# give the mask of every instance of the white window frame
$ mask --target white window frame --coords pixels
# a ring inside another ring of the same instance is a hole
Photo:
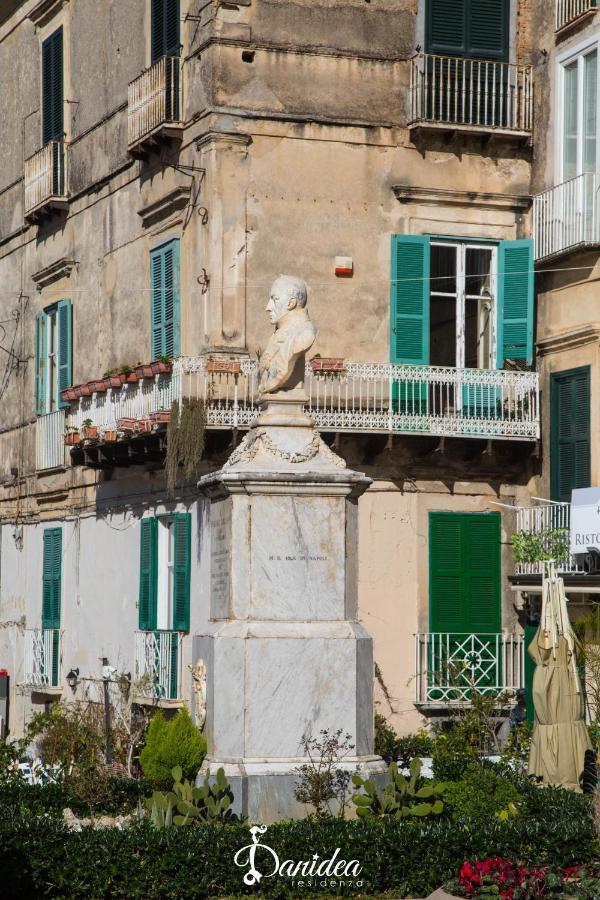
[[[157,517],[157,567],[156,620],[157,630],[172,630],[173,619],[174,557],[174,518],[170,515],[161,515]]]
[[[555,176],[555,184],[564,183],[564,115],[565,87],[565,67],[595,50],[598,55],[596,97],[597,108],[596,125],[596,172],[600,165],[600,96],[600,38],[597,34],[588,37],[557,56],[556,61],[556,96],[557,100],[556,119],[557,125],[555,137],[555,157],[556,161]],[[582,173],[583,169],[583,102],[580,102],[578,112],[578,148],[577,171],[576,177]],[[578,97],[583,100],[583,65],[578,64]]]
[[[497,369],[497,327],[498,305],[497,277],[498,265],[498,244],[466,240],[458,241],[438,240],[431,238],[430,247],[451,247],[456,249],[456,294],[434,291],[430,282],[429,301],[431,305],[431,292],[443,297],[456,297],[456,369],[465,369],[465,316],[467,295],[466,290],[466,254],[469,249],[491,251],[490,274],[490,288],[492,308],[491,313],[490,356],[489,370]]]

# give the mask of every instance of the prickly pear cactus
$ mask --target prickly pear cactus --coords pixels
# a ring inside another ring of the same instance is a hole
[[[443,810],[443,802],[440,798],[447,786],[440,782],[433,782],[422,787],[417,787],[422,764],[419,759],[413,759],[410,764],[408,778],[398,771],[397,763],[393,763],[388,767],[389,782],[382,791],[378,792],[375,782],[371,779],[364,780],[358,775],[353,776],[352,780],[355,786],[363,789],[364,793],[354,793],[352,800],[357,808],[358,817],[391,816],[398,818],[411,816],[422,817],[440,814]]]

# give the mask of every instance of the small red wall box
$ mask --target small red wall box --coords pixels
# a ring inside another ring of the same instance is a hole
[[[350,257],[335,257],[335,275],[339,277],[351,277],[353,274],[353,259]]]
[[[1,676],[7,677],[8,675],[8,670],[4,668],[1,668],[0,671],[0,677],[3,677]]]

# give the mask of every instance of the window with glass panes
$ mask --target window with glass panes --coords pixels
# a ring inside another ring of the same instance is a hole
[[[561,181],[566,181],[584,173],[595,172],[597,165],[597,114],[598,92],[598,45],[593,45],[563,63],[561,67],[562,89]]]

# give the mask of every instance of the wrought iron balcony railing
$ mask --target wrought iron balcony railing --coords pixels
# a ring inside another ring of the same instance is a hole
[[[42,690],[50,688],[59,688],[61,671],[61,637],[59,629],[29,629],[25,631],[24,674],[23,683],[28,686]]]
[[[594,11],[597,7],[597,0],[556,0],[556,31],[559,31],[568,26],[569,26],[582,17]]]
[[[67,207],[67,149],[64,141],[52,140],[24,162],[24,182],[25,186],[24,213],[26,220],[32,221],[43,216],[53,209],[62,209]]]
[[[316,372],[308,363],[306,370],[307,410],[321,431],[378,433],[533,441],[539,438],[539,375],[535,372],[495,370],[458,369],[438,367],[344,362],[341,370]],[[173,361],[172,373],[143,378],[134,383],[80,397],[72,401],[66,425],[81,430],[85,420],[91,419],[101,439],[103,432],[118,433],[123,424],[141,420],[153,421],[159,411],[169,411],[174,400],[181,402],[184,397],[200,398],[206,403],[206,420],[208,428],[247,428],[258,414],[258,381],[256,360],[229,360],[224,371],[206,358],[183,357]]]
[[[516,533],[524,537],[520,553],[524,558],[515,561],[515,574],[520,576],[533,575],[544,575],[544,559],[554,559],[557,572],[561,574],[581,574],[585,573],[584,557],[571,555],[569,547],[570,514],[571,503],[547,502],[534,506],[516,508]]]
[[[161,133],[167,136],[173,136],[179,133],[182,127],[182,99],[180,58],[165,56],[160,59],[129,84],[128,97],[128,145],[130,152],[135,152],[151,139],[157,139]]]
[[[419,54],[411,59],[410,82],[410,127],[454,128],[469,131],[495,131],[530,137],[533,125],[533,76],[531,67],[501,62],[424,54]]]
[[[181,700],[181,634],[174,631],[163,630],[135,632],[135,669],[134,688],[137,697],[153,700]]]
[[[446,705],[469,702],[472,692],[491,694],[513,693],[524,686],[524,643],[522,635],[501,633],[485,634],[450,633],[424,633],[416,635],[416,700],[417,704]]]
[[[534,197],[533,212],[535,259],[542,259],[564,253],[579,247],[600,244],[600,225],[599,186],[597,174],[592,173],[584,173],[558,185]]]

